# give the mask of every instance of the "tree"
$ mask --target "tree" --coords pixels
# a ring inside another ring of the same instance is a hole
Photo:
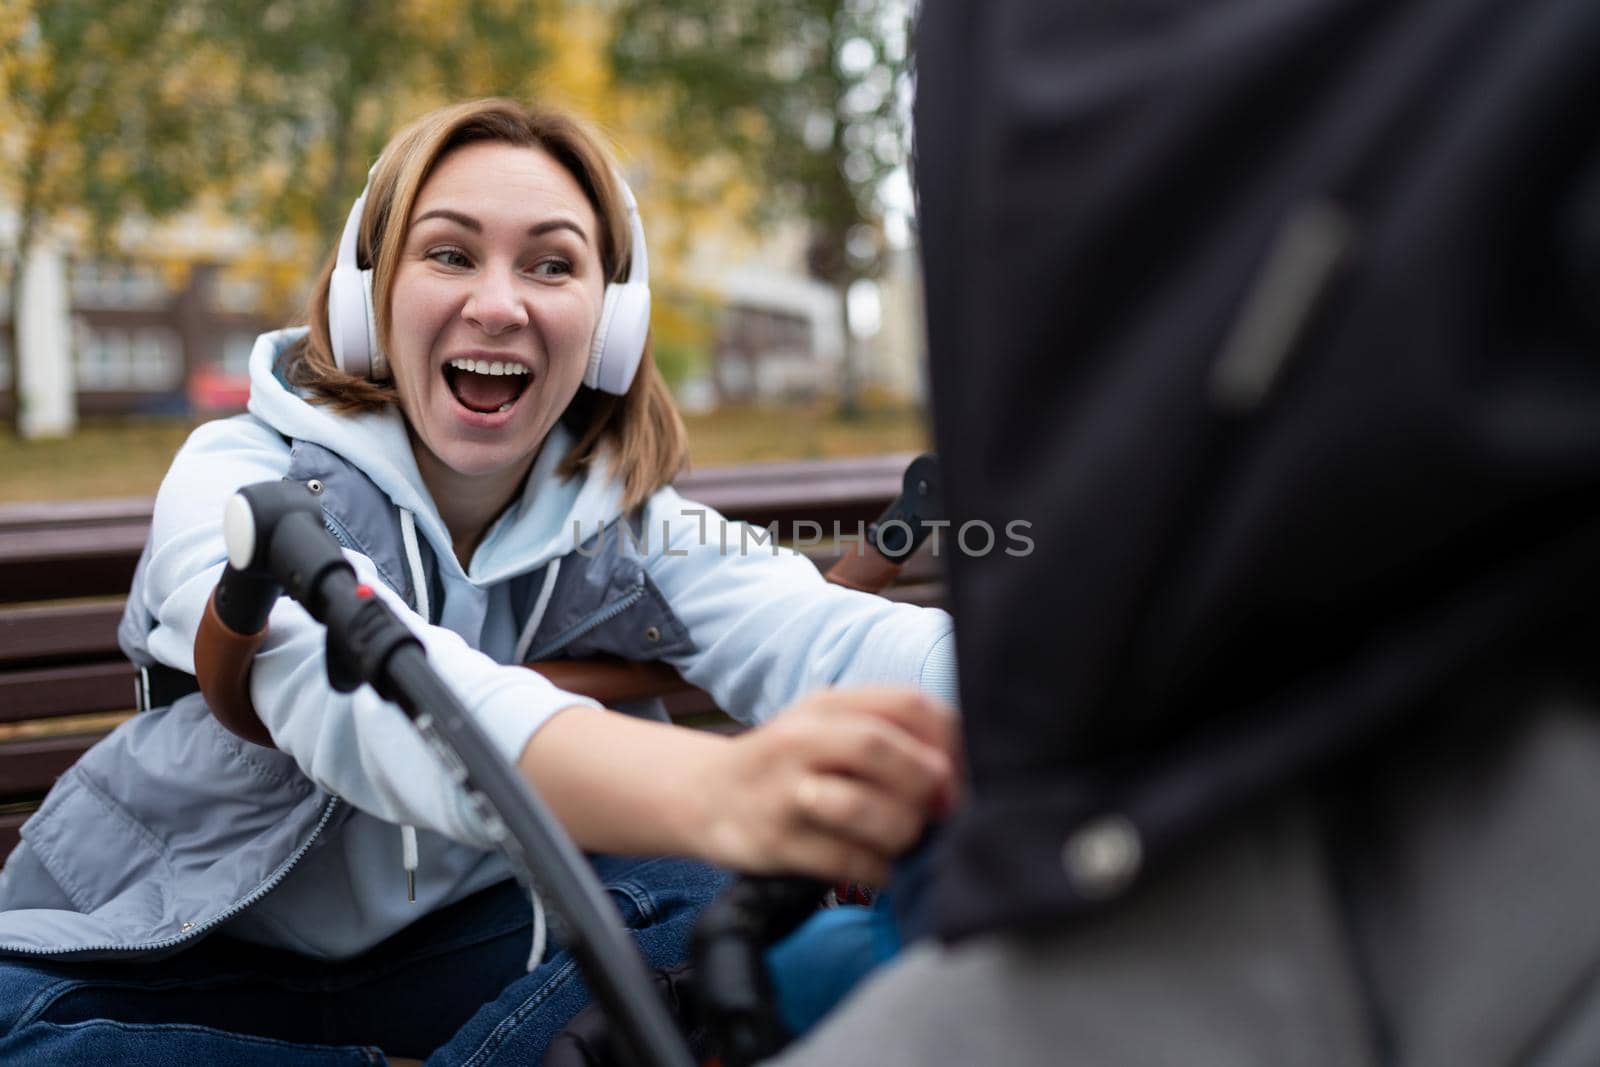
[[[260,233],[288,231],[318,253],[328,247],[382,142],[403,117],[453,97],[525,91],[541,54],[540,17],[563,6],[561,0],[419,0],[391,7],[362,0],[138,0],[15,0],[0,11],[0,75],[5,81],[5,119],[0,128],[0,195],[16,206],[19,232],[9,256],[12,308],[18,308],[23,266],[38,236],[69,217],[103,247],[116,244],[117,222],[129,214],[156,220],[211,196]],[[22,398],[23,359],[14,359],[14,395]]]
[[[36,241],[66,212],[79,211],[95,239],[106,239],[116,219],[130,210],[156,217],[188,204],[204,183],[227,171],[236,144],[212,132],[206,109],[197,105],[226,59],[206,36],[198,5],[187,0],[144,0],[136,4],[107,5],[93,0],[50,0],[44,3],[11,5],[0,22],[0,75],[5,81],[6,133],[0,137],[0,170],[10,177],[2,189],[16,208],[17,236],[7,258],[14,329],[19,317],[23,267]],[[14,359],[14,396],[23,397],[23,360]]]
[[[563,6],[561,0],[422,0],[402,5],[373,4],[368,0],[276,0],[264,8],[250,3],[216,3],[218,32],[239,44],[252,75],[241,88],[240,108],[271,149],[270,163],[237,188],[232,203],[249,217],[305,235],[318,251],[327,248],[343,224],[346,209],[365,180],[366,169],[400,121],[439,103],[469,96],[525,93],[544,53],[542,28],[548,17]]]
[[[757,223],[798,214],[811,226],[809,271],[835,288],[843,313],[852,283],[879,275],[883,261],[883,183],[905,161],[904,100],[907,93],[908,8],[904,3],[865,0],[617,0],[612,57],[619,85],[651,88],[662,95],[663,137],[677,149],[680,165],[674,178],[697,198],[716,201],[726,172],[714,166],[717,159],[731,157],[767,191],[752,211]],[[858,342],[847,330],[840,402],[846,414],[858,410],[861,372]]]

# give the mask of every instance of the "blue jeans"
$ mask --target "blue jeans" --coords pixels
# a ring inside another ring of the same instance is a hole
[[[114,1063],[136,1067],[174,1067],[181,1064],[306,1066],[383,1064],[385,1053],[420,1058],[440,1067],[538,1064],[549,1041],[590,998],[569,951],[554,943],[536,970],[526,972],[532,909],[519,886],[507,881],[424,918],[375,948],[349,961],[316,960],[215,935],[165,960],[70,963],[0,956],[0,1062],[12,1067]],[[694,918],[728,881],[723,872],[689,860],[594,857],[594,866],[651,966],[669,966],[685,959]]]

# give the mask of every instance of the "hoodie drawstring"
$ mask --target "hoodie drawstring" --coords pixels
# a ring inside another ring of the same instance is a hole
[[[536,889],[529,888],[533,912],[533,938],[531,950],[526,969],[529,973],[537,967],[545,953],[547,940],[547,927],[545,911],[540,897]]]
[[[413,585],[416,611],[425,622],[433,623],[427,577],[423,566],[414,516],[410,509],[400,508],[402,540]]]
[[[549,606],[560,567],[560,558],[556,557],[547,565],[544,579],[534,605],[519,637],[514,653],[513,663],[521,663],[525,661],[537,631]],[[530,886],[529,890],[533,913],[533,937],[527,969],[530,973],[540,964],[547,946],[547,924],[544,906],[536,889]]]
[[[559,571],[561,559],[558,557],[551,560],[546,569],[544,580],[534,605],[519,637],[514,653],[514,662],[521,663],[525,661],[537,631],[548,608]]]
[[[407,880],[408,901],[415,904],[415,874],[418,864],[418,851],[416,831],[414,825],[401,825],[402,860]]]
[[[424,621],[431,624],[432,618],[428,584],[419,546],[413,512],[400,507],[402,541],[413,585],[416,610]],[[415,903],[416,872],[419,862],[416,829],[412,824],[401,825],[402,863],[406,875],[408,902]]]
[[[400,507],[402,539],[414,589],[417,613],[431,625],[432,618],[427,579],[422,561],[413,512]],[[548,563],[544,580],[532,611],[518,641],[513,662],[521,663],[525,658],[551,599],[561,559],[557,558]],[[533,917],[533,938],[526,969],[531,972],[539,965],[547,948],[548,928],[544,906],[537,890],[529,887]],[[415,903],[415,875],[418,865],[417,837],[415,827],[408,824],[401,826],[402,862],[406,872],[408,900]]]

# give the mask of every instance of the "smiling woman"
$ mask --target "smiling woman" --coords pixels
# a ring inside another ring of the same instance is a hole
[[[427,177],[413,204],[411,226],[393,271],[387,348],[402,410],[411,429],[419,470],[449,527],[483,529],[524,478],[547,434],[575,398],[586,370],[606,286],[595,211],[573,175],[543,150],[486,141],[456,149]],[[470,540],[459,547],[468,557],[476,544]]]
[[[651,358],[644,223],[599,141],[572,116],[494,99],[438,110],[400,131],[381,154],[315,287],[306,325],[262,336],[252,354],[249,414],[199,427],[165,477],[120,634],[129,657],[150,671],[153,707],[118,728],[61,777],[0,873],[0,1060],[10,1065],[143,1059],[210,1063],[372,1063],[374,1049],[438,1062],[538,1062],[549,1039],[586,1000],[567,950],[542,938],[542,906],[516,886],[488,823],[403,717],[368,687],[346,694],[329,685],[323,630],[294,602],[279,603],[250,676],[250,693],[271,744],[244,741],[220,727],[192,680],[194,631],[224,562],[223,505],[242,485],[283,477],[308,484],[361,579],[398,611],[504,758],[535,784],[611,890],[642,952],[658,966],[681,960],[696,913],[726,880],[719,867],[874,881],[950,800],[954,781],[953,644],[947,615],[826,584],[805,558],[755,542],[670,487],[686,456],[683,427]],[[533,649],[542,657],[606,655],[666,662],[753,728],[733,739],[671,726],[656,706],[606,710],[520,667]],[[575,537],[625,523],[641,535]]]
[[[643,233],[632,198],[593,135],[574,117],[546,109],[466,107],[431,113],[398,135],[374,167],[367,193],[382,209],[352,213],[352,242],[331,256],[311,302],[308,334],[284,353],[287,379],[343,411],[380,410],[397,400],[407,419],[421,473],[461,548],[470,553],[476,541],[459,533],[483,530],[505,502],[557,418],[580,438],[560,467],[563,476],[584,472],[602,448],[613,450],[624,479],[625,507],[635,507],[682,469],[687,453],[682,424],[650,355]],[[336,352],[340,256],[363,269],[377,374],[346,373]],[[496,362],[527,372],[520,391],[491,380]],[[610,336],[612,373],[602,383],[600,363]]]

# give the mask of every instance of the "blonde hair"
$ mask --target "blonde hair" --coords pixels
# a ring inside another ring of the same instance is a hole
[[[597,214],[603,275],[612,282],[625,280],[632,249],[626,210],[612,164],[597,135],[581,119],[557,109],[525,105],[506,99],[483,99],[449,106],[422,116],[399,131],[384,148],[373,171],[357,240],[357,261],[373,269],[373,296],[379,343],[387,350],[393,280],[407,234],[406,224],[419,191],[440,161],[455,149],[476,142],[498,142],[542,150],[572,174]],[[609,447],[613,474],[623,479],[624,509],[633,509],[676,476],[687,462],[687,444],[684,426],[653,358],[649,339],[629,392],[619,397],[582,386],[561,419],[578,439],[556,472],[565,478],[584,471]],[[308,335],[283,353],[283,376],[312,400],[345,413],[378,411],[398,401],[392,382],[377,382],[340,371],[333,358],[327,311],[336,248],[321,269],[307,308]]]

